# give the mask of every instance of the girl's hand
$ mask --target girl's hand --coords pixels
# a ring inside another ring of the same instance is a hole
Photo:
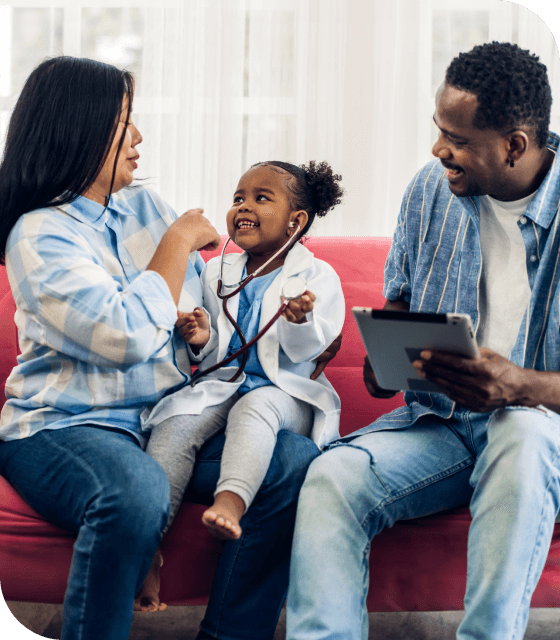
[[[290,301],[286,309],[282,314],[287,321],[298,324],[306,323],[306,314],[313,310],[313,303],[317,297],[310,291],[306,291],[301,297]]]
[[[187,343],[199,349],[203,348],[207,343],[210,337],[209,319],[206,313],[201,309],[197,307],[190,313],[178,311],[178,318],[176,325],[183,340]]]

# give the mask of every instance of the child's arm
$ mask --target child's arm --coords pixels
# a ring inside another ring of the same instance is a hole
[[[178,311],[178,318],[176,325],[181,336],[185,342],[195,348],[202,349],[208,343],[210,336],[210,325],[208,315],[201,309],[197,306],[192,313]]]
[[[317,297],[310,291],[308,289],[301,297],[290,301],[286,309],[282,314],[287,321],[297,324],[301,324],[307,322],[306,314],[311,312],[313,309],[313,303]]]
[[[299,317],[303,320],[299,323],[288,320],[285,314],[278,322],[277,333],[278,339],[285,354],[293,363],[310,362],[321,356],[337,338],[341,332],[345,313],[345,304],[339,277],[329,265],[316,259],[314,266],[302,275],[305,279],[309,288],[302,298],[309,295],[309,301],[291,301],[298,302]],[[303,315],[303,310],[307,312],[307,317]],[[309,304],[312,311],[307,311]],[[315,296],[311,291],[317,292]]]

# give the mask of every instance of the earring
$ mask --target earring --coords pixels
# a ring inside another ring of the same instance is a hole
[[[509,163],[510,168],[514,168],[514,161],[510,159],[510,165]]]

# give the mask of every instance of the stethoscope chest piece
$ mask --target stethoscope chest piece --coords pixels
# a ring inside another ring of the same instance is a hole
[[[301,297],[305,292],[307,288],[307,284],[305,280],[299,276],[295,276],[290,278],[283,284],[282,289],[282,295],[283,299],[288,301],[296,299]]]

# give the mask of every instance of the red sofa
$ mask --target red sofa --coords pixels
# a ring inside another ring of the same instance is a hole
[[[371,583],[368,600],[369,611],[437,611],[462,609],[466,577],[466,549],[470,516],[467,507],[419,519],[401,522],[378,536],[371,549]],[[306,244],[317,256],[329,262],[340,275],[346,297],[347,311],[342,349],[326,372],[342,399],[341,434],[348,434],[402,403],[402,394],[391,400],[375,400],[368,395],[362,381],[363,348],[350,313],[351,306],[382,307],[383,267],[390,244],[389,238],[312,238]],[[71,534],[48,523],[29,507],[0,476],[0,586],[6,600],[51,603],[62,603],[74,540]],[[221,545],[211,538],[200,522],[203,506],[184,504],[163,544],[162,601],[172,605],[205,605],[209,592],[213,571]],[[0,403],[4,402],[4,382],[15,362],[17,350],[16,333],[13,317],[15,308],[4,268],[0,269]],[[556,525],[554,536],[545,569],[532,601],[533,607],[560,607],[560,525]]]

